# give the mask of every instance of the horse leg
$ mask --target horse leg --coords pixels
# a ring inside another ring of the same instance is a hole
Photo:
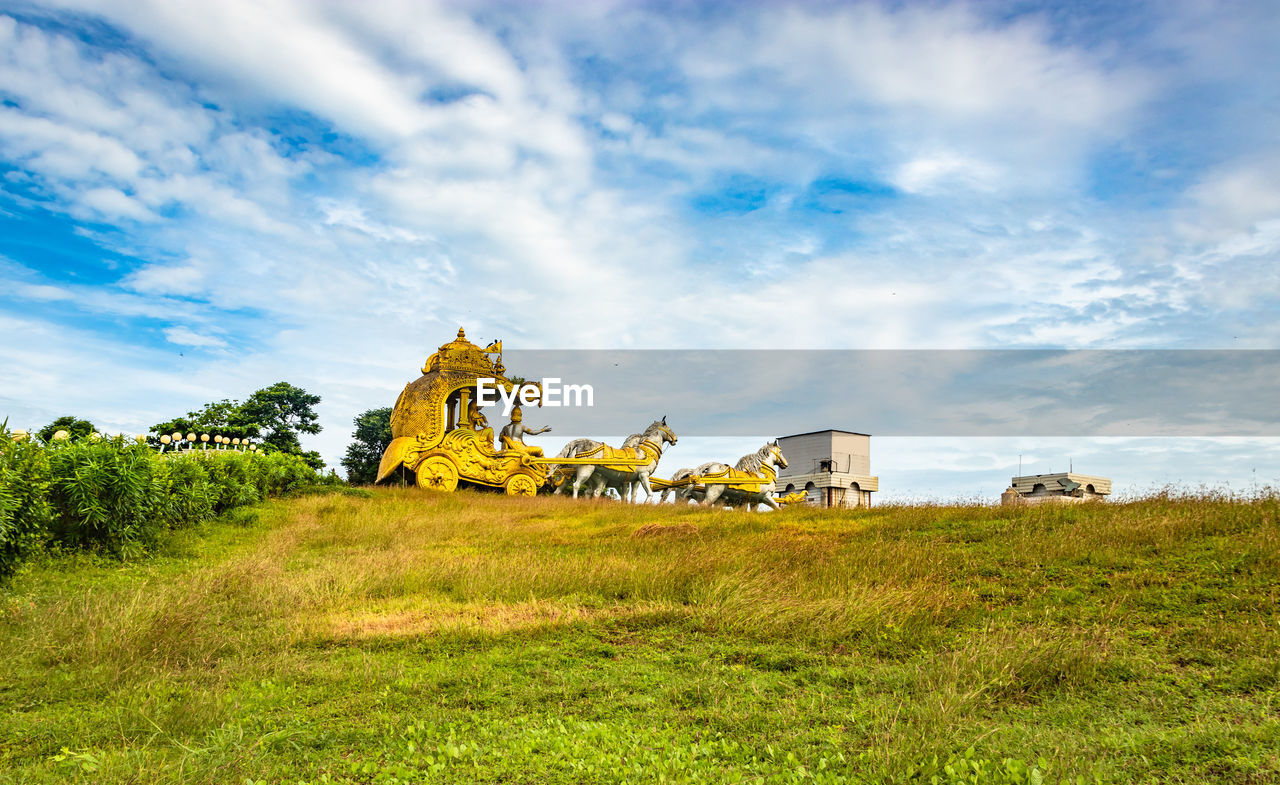
[[[703,503],[709,507],[714,506],[716,502],[723,494],[726,488],[724,485],[707,485]]]
[[[589,465],[583,465],[578,468],[575,474],[573,489],[573,498],[577,499],[582,486],[592,475],[593,466]]]
[[[648,503],[652,495],[652,489],[650,485],[648,472],[643,472],[638,474],[637,483],[642,487],[646,494],[646,497],[644,503]]]

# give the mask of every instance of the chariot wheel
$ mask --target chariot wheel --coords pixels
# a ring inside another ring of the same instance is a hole
[[[509,478],[504,486],[507,494],[513,496],[534,496],[537,492],[537,485],[533,479],[526,475],[522,474],[516,474]]]
[[[439,456],[434,456],[426,459],[417,467],[417,483],[419,487],[427,490],[449,492],[456,490],[459,477],[457,469],[449,459]]]

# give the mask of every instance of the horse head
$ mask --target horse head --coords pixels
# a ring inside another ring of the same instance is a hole
[[[777,440],[775,439],[773,442],[766,444],[764,449],[768,451],[772,463],[780,468],[788,468],[788,463],[781,451]]]
[[[673,445],[677,443],[677,437],[671,429],[666,424],[665,414],[662,419],[654,422],[645,430],[645,439],[656,444],[665,442]]]

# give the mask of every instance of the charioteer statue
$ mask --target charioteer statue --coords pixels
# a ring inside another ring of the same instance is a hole
[[[517,405],[512,409],[510,422],[500,430],[499,440],[503,449],[521,452],[533,457],[541,458],[544,454],[542,448],[525,444],[524,435],[536,435],[548,432],[552,429],[548,426],[534,429],[529,428],[523,424],[521,407]]]

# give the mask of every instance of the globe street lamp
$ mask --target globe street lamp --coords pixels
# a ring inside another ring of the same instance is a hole
[[[202,450],[207,450],[207,444],[210,440],[210,436],[207,432],[200,435],[200,439],[202,443]]]
[[[162,444],[160,451],[161,454],[163,454],[168,444],[172,441],[172,437],[167,434],[160,436],[160,440]]]

